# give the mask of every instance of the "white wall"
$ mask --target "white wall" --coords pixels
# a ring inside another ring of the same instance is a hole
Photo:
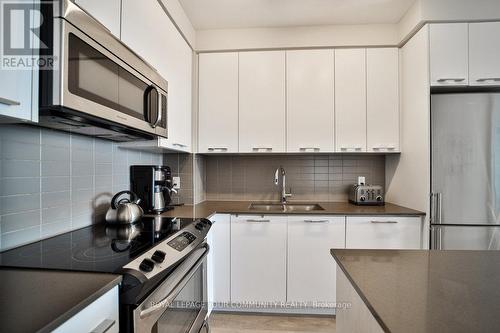
[[[384,45],[397,45],[399,41],[397,31],[397,26],[393,24],[369,24],[367,25],[339,25],[304,27],[272,28],[233,29],[213,30],[201,30],[197,31],[196,40],[197,40],[196,51],[221,50],[252,49],[285,48],[314,47],[357,46]]]
[[[194,28],[178,0],[158,0],[167,12],[173,22],[182,33],[182,34],[187,41],[193,49],[196,42],[196,33]]]
[[[398,155],[387,155],[386,160],[386,201],[425,212],[429,212],[430,174],[430,94],[429,61],[428,55],[429,49],[429,42],[428,27],[426,24],[400,51],[400,71],[401,147],[402,153]],[[428,233],[424,231],[424,244],[428,243]]]

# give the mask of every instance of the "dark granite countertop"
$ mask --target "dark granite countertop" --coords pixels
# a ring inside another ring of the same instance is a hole
[[[398,333],[425,332],[453,333],[468,332],[500,332],[500,251],[438,251],[416,250],[357,250],[333,249],[331,253],[358,293],[379,323],[386,332]]]
[[[19,269],[0,268],[0,332],[50,332],[80,311],[95,300],[121,282],[121,276],[109,274],[70,272],[47,270]]]
[[[383,206],[359,206],[351,204],[347,202],[318,202],[325,209],[321,211],[312,211],[308,212],[298,211],[285,213],[281,212],[258,211],[249,209],[250,204],[254,201],[206,201],[196,205],[191,205],[179,206],[172,210],[162,214],[163,216],[185,218],[206,218],[216,213],[225,214],[263,214],[268,215],[272,214],[301,215],[365,215],[369,216],[378,215],[382,216],[386,215],[413,216],[425,216],[425,213],[419,211],[388,203]],[[292,200],[290,203],[294,203]]]

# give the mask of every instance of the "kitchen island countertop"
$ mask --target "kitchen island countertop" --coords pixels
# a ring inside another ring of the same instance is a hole
[[[399,333],[416,332],[454,332],[500,332],[500,251],[439,251],[417,250],[356,250],[332,249],[331,253],[350,282],[365,304],[385,332]]]
[[[82,272],[69,272],[53,270],[23,269],[1,267],[0,272],[0,332],[50,332],[76,314],[112,288],[118,285],[122,279],[120,275]]]

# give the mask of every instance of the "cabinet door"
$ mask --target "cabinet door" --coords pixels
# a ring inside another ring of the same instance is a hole
[[[396,152],[400,150],[399,139],[400,120],[399,115],[399,78],[398,59],[399,57],[397,48],[375,48],[371,49],[367,49],[367,145],[368,151],[375,152]]]
[[[238,152],[238,53],[208,53],[199,55],[199,152],[204,153]]]
[[[213,224],[208,235],[208,241],[210,248],[207,260],[208,282],[208,305],[210,310],[218,304],[230,302],[230,236],[230,215],[221,215],[217,214],[211,218]]]
[[[340,49],[335,51],[335,131],[336,137],[335,144],[337,152],[362,152],[366,151],[366,49]]]
[[[285,51],[267,51],[265,52],[240,52],[239,57],[239,152],[285,152]]]
[[[345,217],[313,216],[289,216],[288,221],[288,264],[287,287],[287,302],[306,302],[309,306],[315,302],[319,304],[332,303],[336,301],[335,292],[336,265],[330,254],[330,248],[345,248]]]
[[[23,66],[15,67],[7,67],[9,62],[5,62],[6,67],[0,70],[0,118],[5,115],[7,122],[14,122],[17,120],[38,122],[38,71]],[[32,40],[28,41],[25,40],[25,24],[23,15],[16,15],[12,14],[10,25],[12,28],[10,34],[10,43],[13,48],[28,44],[36,51],[39,46],[39,39],[35,38],[35,34],[30,34]],[[31,25],[39,27],[40,23],[34,22],[36,15],[33,15]],[[7,47],[9,41],[3,41]]]
[[[375,217],[347,217],[346,224],[346,248],[357,249],[421,249],[422,219],[419,217],[411,217],[377,216]]]
[[[430,24],[430,77],[432,86],[455,86],[468,85],[468,23],[445,23],[443,24]]]
[[[287,91],[287,152],[334,152],[334,50],[300,50],[300,51],[286,51],[286,64],[287,75],[286,79]]]
[[[470,85],[478,86],[489,85],[500,86],[500,80],[500,22],[487,22],[483,23],[469,23],[469,55],[470,59],[469,68]]]
[[[287,216],[231,216],[231,302],[286,302],[286,262],[287,240]]]
[[[112,34],[118,38],[120,38],[120,24],[121,4],[121,0],[75,0],[75,3],[81,7],[102,24],[109,30],[110,30]]]
[[[192,106],[192,66],[193,54],[191,48],[182,37],[170,19],[156,0],[137,1],[133,0],[123,0],[122,7],[122,41],[124,42],[153,66],[168,82],[168,138],[165,146],[173,150],[191,152],[192,129]]]

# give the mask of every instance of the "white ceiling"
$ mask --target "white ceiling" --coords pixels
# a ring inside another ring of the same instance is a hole
[[[344,24],[397,23],[406,12],[415,0],[179,0],[196,30],[235,28],[274,27],[306,26]]]

